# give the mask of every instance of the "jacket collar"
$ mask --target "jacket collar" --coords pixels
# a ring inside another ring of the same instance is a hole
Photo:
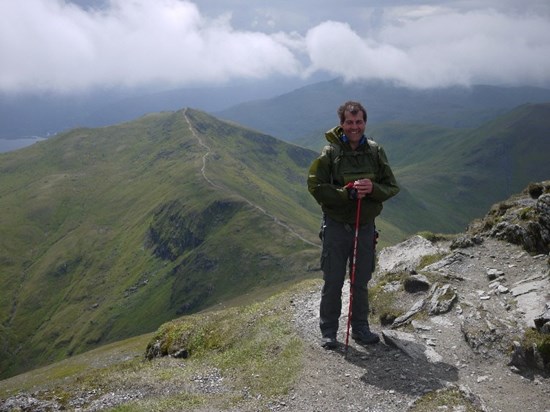
[[[349,143],[349,141],[348,137],[344,134],[342,134],[340,138],[340,140],[344,143]],[[366,137],[363,135],[360,140],[359,143],[358,147],[365,144],[366,142]]]

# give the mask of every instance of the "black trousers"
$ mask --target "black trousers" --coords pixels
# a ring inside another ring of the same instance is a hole
[[[323,336],[334,336],[338,329],[342,306],[342,291],[347,271],[351,275],[351,271],[355,233],[355,226],[334,221],[326,216],[321,258],[321,268],[323,272],[324,284],[322,290],[320,309],[320,328]],[[353,290],[352,315],[351,327],[357,330],[369,327],[368,322],[369,305],[368,300],[368,283],[372,276],[375,262],[375,246],[374,241],[375,226],[373,222],[360,226],[358,240],[355,275]]]

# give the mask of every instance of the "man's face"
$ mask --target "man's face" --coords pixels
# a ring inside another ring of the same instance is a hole
[[[347,111],[344,112],[345,120],[341,125],[343,129],[345,135],[348,137],[350,144],[354,145],[358,144],[365,131],[366,125],[365,121],[363,119],[363,113],[359,110],[355,115]]]

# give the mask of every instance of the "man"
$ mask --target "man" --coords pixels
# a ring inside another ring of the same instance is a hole
[[[367,285],[372,276],[375,262],[375,217],[379,215],[382,209],[382,202],[397,194],[399,189],[383,148],[364,136],[368,113],[359,102],[348,101],[337,110],[341,124],[324,133],[328,143],[309,169],[308,190],[321,206],[323,213],[321,268],[323,272],[324,284],[322,290],[320,309],[320,325],[323,348],[332,349],[338,347],[337,334],[342,304],[342,289],[345,278],[347,264],[352,262],[358,201],[361,201],[353,294],[351,323],[353,339],[363,344],[373,344],[379,342],[379,336],[370,330],[368,319],[369,310]]]

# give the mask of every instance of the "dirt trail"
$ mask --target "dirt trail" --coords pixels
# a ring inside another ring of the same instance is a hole
[[[280,226],[284,228],[294,236],[304,242],[315,247],[321,247],[316,243],[312,242],[299,234],[293,228],[281,221],[275,216],[271,214],[261,206],[242,196],[233,192],[226,188],[216,183],[208,177],[206,171],[207,159],[212,153],[211,149],[202,139],[199,134],[197,134],[190,120],[187,115],[187,109],[184,109],[183,115],[193,136],[197,139],[199,145],[205,149],[205,153],[202,158],[201,174],[207,183],[216,189],[228,192],[242,200],[252,207],[258,210],[262,213],[267,216]]]

